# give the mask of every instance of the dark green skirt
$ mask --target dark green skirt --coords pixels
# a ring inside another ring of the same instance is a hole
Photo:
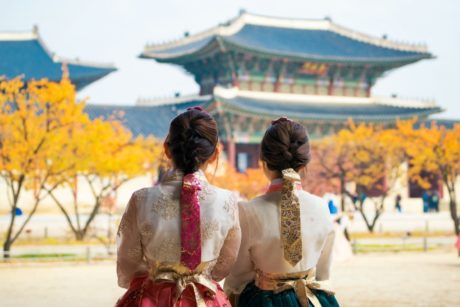
[[[239,297],[238,303],[238,307],[244,307],[248,306],[255,307],[261,306],[265,307],[270,306],[297,307],[301,306],[297,298],[296,294],[293,289],[286,290],[280,293],[276,294],[272,291],[262,290],[255,286],[255,282],[252,282],[247,285]],[[323,307],[340,307],[334,295],[330,295],[322,291],[318,290],[313,292]],[[314,306],[310,301],[310,307],[321,307],[319,306]]]

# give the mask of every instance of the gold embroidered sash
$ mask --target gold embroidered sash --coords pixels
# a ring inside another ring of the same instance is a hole
[[[208,275],[204,273],[204,271],[208,263],[201,263],[196,270],[192,271],[185,269],[183,265],[179,265],[155,266],[150,273],[150,278],[155,282],[168,282],[176,284],[176,294],[175,301],[179,300],[182,294],[189,286],[192,287],[195,297],[197,307],[206,307],[206,303],[203,294],[197,286],[200,285],[206,289],[204,295],[207,297],[214,297],[217,293],[218,290],[216,285]]]
[[[300,205],[299,200],[295,192],[295,184],[300,181],[300,175],[291,168],[282,171],[283,183],[281,194],[280,208],[281,212],[281,219],[280,223],[282,244],[283,242],[284,258],[294,267],[302,258],[301,220],[300,219]]]
[[[256,270],[255,284],[259,289],[271,291],[277,294],[289,289],[293,289],[302,307],[309,307],[309,301],[316,307],[322,306],[313,291],[316,290],[320,290],[330,295],[334,295],[334,292],[328,288],[324,281],[317,281],[315,278],[315,269],[309,269],[311,270],[295,273],[287,273],[283,274],[273,273],[266,273],[259,270]]]

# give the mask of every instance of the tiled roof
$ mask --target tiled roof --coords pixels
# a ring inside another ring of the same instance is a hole
[[[11,78],[22,76],[26,80],[46,78],[53,81],[59,81],[62,76],[62,65],[66,63],[68,70],[70,79],[76,86],[78,90],[116,70],[112,65],[92,64],[75,60],[63,59],[53,54],[46,48],[39,35],[35,31],[30,33],[0,33],[0,76]]]
[[[427,103],[419,101],[407,101],[398,99],[380,98],[334,97],[252,92],[240,91],[233,89],[224,89],[217,87],[213,96],[204,96],[187,99],[171,99],[170,103],[159,105],[148,105],[146,100],[143,105],[130,106],[106,105],[87,105],[86,110],[91,118],[102,117],[108,118],[115,113],[123,112],[123,121],[134,135],[154,135],[160,138],[166,137],[171,120],[180,113],[190,107],[199,105],[210,110],[211,114],[226,112],[271,119],[282,116],[286,116],[293,119],[300,120],[343,122],[351,118],[356,121],[385,122],[395,121],[397,118],[404,119],[416,116],[423,120],[430,114],[441,112],[441,108],[433,103]]]
[[[114,114],[122,113],[123,123],[131,130],[134,135],[153,135],[160,138],[164,138],[167,135],[170,123],[173,118],[190,107],[199,106],[207,107],[211,100],[204,100],[198,99],[184,102],[150,106],[142,105],[131,106],[115,105],[87,105],[85,109],[89,114],[91,119],[92,118],[102,117],[107,118]]]
[[[359,121],[371,121],[375,122],[388,121],[395,121],[397,118],[402,119],[412,118],[416,116],[420,118],[426,118],[428,115],[441,112],[443,110],[433,102],[429,102],[405,100],[394,98],[364,97],[329,96],[284,94],[276,93],[241,91],[234,89],[226,89],[217,87],[214,92],[214,100],[222,102],[222,108],[229,112],[233,112],[271,118],[282,116],[286,116],[293,119],[304,120],[312,120],[345,121],[350,118]]]
[[[328,20],[298,20],[264,17],[245,13],[227,24],[169,43],[147,46],[140,57],[151,58],[166,62],[203,53],[233,49],[281,57],[291,57],[304,60],[335,62],[345,61],[350,62],[366,63],[370,62],[409,63],[422,59],[432,57],[425,46],[411,45],[373,37],[347,29]]]

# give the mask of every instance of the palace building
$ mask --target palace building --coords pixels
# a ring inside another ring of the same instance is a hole
[[[158,112],[171,112],[170,116],[163,117],[159,136],[165,136],[167,127],[166,122],[174,115],[191,105],[201,104],[216,118],[229,162],[241,171],[258,165],[258,145],[266,128],[275,117],[284,116],[302,122],[307,128],[312,138],[316,138],[333,133],[346,125],[348,120],[393,124],[396,120],[416,117],[423,119],[442,110],[433,101],[405,100],[392,97],[376,97],[372,95],[372,88],[379,79],[392,70],[425,59],[434,58],[426,46],[395,42],[387,39],[368,36],[336,24],[329,19],[309,20],[266,17],[242,12],[238,17],[218,26],[197,34],[185,33],[184,37],[168,43],[147,45],[141,54],[141,58],[154,60],[158,62],[179,65],[192,76],[201,89],[196,97],[179,97],[159,106],[150,105]],[[143,100],[134,108],[148,108],[151,101]]]
[[[112,65],[83,62],[77,59],[68,59],[60,57],[55,54],[48,49],[38,32],[38,28],[34,27],[33,31],[29,32],[0,32],[0,77],[13,78],[20,76],[26,81],[34,79],[36,80],[45,78],[51,81],[60,81],[63,73],[62,70],[64,64],[67,67],[71,81],[76,87],[79,90],[116,70]]]
[[[310,20],[266,17],[242,12],[239,16],[225,23],[197,34],[186,33],[182,38],[167,43],[147,45],[139,57],[144,59],[181,66],[199,85],[199,94],[192,96],[179,96],[161,101],[145,99],[132,106],[108,105],[89,105],[85,108],[92,118],[102,116],[107,117],[116,112],[123,111],[125,123],[135,135],[153,135],[159,138],[165,138],[171,120],[179,113],[192,106],[201,105],[216,118],[228,161],[241,171],[257,166],[259,145],[264,132],[274,118],[285,116],[300,122],[306,126],[312,138],[318,138],[332,133],[346,126],[349,119],[359,122],[373,122],[391,125],[398,119],[418,118],[424,120],[432,114],[443,111],[434,101],[407,100],[394,97],[377,97],[372,95],[372,89],[378,80],[392,70],[421,60],[434,58],[425,46],[402,43],[366,35],[336,24],[329,19]],[[32,33],[0,33],[0,76],[11,78],[20,75],[26,80],[45,78],[56,81],[61,79],[63,64],[67,65],[70,79],[80,89],[114,71],[114,66],[63,59],[50,52],[35,29]]]

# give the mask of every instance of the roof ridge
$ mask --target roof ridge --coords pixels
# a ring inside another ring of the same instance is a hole
[[[274,17],[242,12],[240,15],[222,24],[189,36],[183,37],[169,42],[146,45],[144,49],[143,54],[156,51],[168,49],[185,45],[208,38],[212,38],[216,36],[230,36],[238,32],[247,24],[271,27],[276,27],[293,29],[318,30],[330,31],[349,38],[355,40],[374,45],[386,48],[405,51],[409,51],[421,53],[429,53],[426,44],[410,44],[369,35],[335,23],[330,18],[320,19],[304,19],[296,18]]]
[[[0,41],[16,41],[33,40],[38,38],[38,32],[37,32],[33,30],[31,31],[6,31],[0,32]]]
[[[334,22],[328,17],[321,19],[308,19],[294,18],[276,17],[247,13],[243,13],[247,15],[248,20],[253,22],[252,24],[276,26],[286,28],[311,29],[319,29],[331,31],[349,38],[375,45],[387,48],[393,49],[425,53],[429,52],[425,44],[414,44],[381,38],[363,33],[338,24]]]
[[[190,95],[183,95],[176,97],[164,97],[142,98],[138,98],[135,104],[137,106],[150,106],[169,105],[187,102],[191,100],[198,100],[203,101],[212,99],[212,95],[210,95],[188,94]]]

